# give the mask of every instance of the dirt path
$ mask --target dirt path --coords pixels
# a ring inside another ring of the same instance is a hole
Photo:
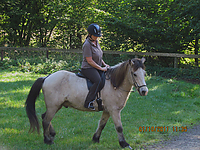
[[[200,150],[200,124],[198,125],[196,125],[191,128],[187,130],[187,132],[180,133],[180,135],[172,138],[172,139],[168,141],[164,141],[159,143],[155,145],[149,146],[148,145],[147,150]]]

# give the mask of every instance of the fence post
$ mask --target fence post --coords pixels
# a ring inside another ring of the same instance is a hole
[[[178,57],[174,57],[174,68],[177,68],[178,65],[177,58]]]
[[[46,57],[48,60],[49,56],[49,52],[47,48],[46,53]]]
[[[5,51],[1,50],[1,61],[3,61],[3,58],[4,52]]]

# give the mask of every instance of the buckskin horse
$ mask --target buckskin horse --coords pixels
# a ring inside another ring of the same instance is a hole
[[[42,89],[46,106],[46,112],[42,116],[43,121],[42,122],[43,127],[44,143],[48,144],[52,144],[56,133],[51,123],[51,121],[56,113],[63,107],[70,107],[82,111],[88,111],[93,112],[98,111],[98,105],[96,101],[94,103],[95,110],[91,110],[84,107],[84,102],[88,92],[87,84],[85,79],[79,77],[74,73],[67,71],[61,70],[63,71],[58,71],[46,77],[41,77],[36,80],[32,86],[29,93],[25,104],[26,106],[26,110],[30,123],[30,128],[29,132],[33,132],[37,129],[38,134],[39,132],[39,124],[35,109],[35,104],[36,100],[40,93],[41,88]],[[131,90],[133,86],[137,89],[138,93],[142,96],[147,96],[148,90],[145,80],[145,65],[144,67],[145,58],[140,59],[134,58],[118,64],[110,68],[106,73],[106,79],[104,88],[101,91],[101,96],[103,108],[103,112],[96,131],[93,136],[93,142],[99,142],[100,136],[110,116],[112,117],[118,137],[120,146],[123,148],[127,147],[132,149],[125,139],[123,134],[123,130],[121,120],[120,112],[125,106],[130,94]]]

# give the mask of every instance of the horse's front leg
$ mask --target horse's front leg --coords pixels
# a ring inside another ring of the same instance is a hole
[[[98,127],[94,135],[93,136],[93,140],[94,142],[98,142],[99,144],[99,139],[101,135],[102,131],[104,128],[110,116],[111,115],[107,112],[103,111],[101,118],[99,122]]]
[[[126,141],[123,134],[123,129],[121,121],[120,110],[115,110],[117,111],[112,111],[112,114],[111,115],[115,125],[115,128],[117,132],[120,146],[123,148],[127,147],[131,149],[132,149]]]

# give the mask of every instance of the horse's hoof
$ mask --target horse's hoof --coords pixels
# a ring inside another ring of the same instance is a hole
[[[55,143],[52,141],[45,142],[47,141],[43,142],[48,145],[53,145]]]
[[[96,143],[99,143],[99,137],[96,137],[96,133],[95,135],[94,133],[92,141]]]
[[[50,140],[45,137],[44,139],[44,143],[50,145],[54,144],[54,142]]]
[[[125,141],[119,141],[120,146],[123,148],[127,147],[130,148],[130,145]]]

